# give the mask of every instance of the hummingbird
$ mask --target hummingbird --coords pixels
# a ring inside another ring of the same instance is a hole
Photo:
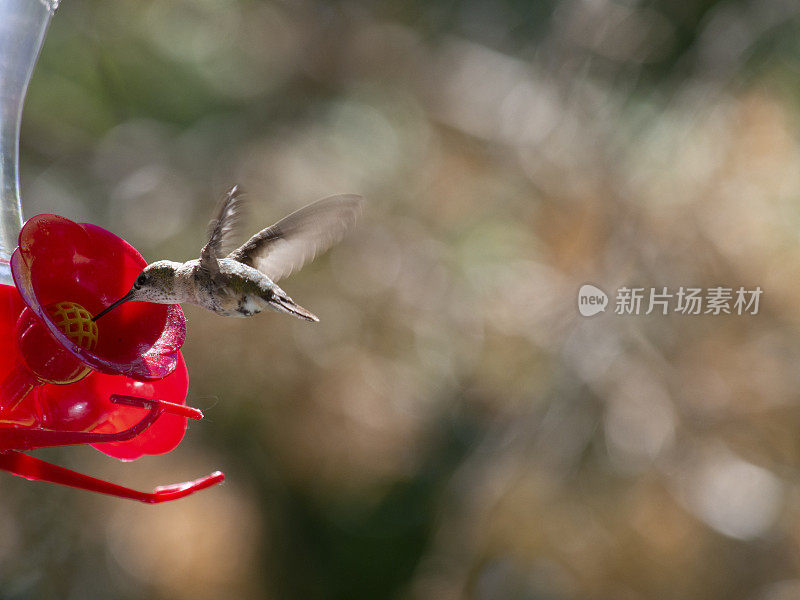
[[[242,210],[242,195],[237,185],[223,196],[215,217],[209,222],[208,239],[198,259],[182,262],[160,260],[147,265],[137,277],[129,292],[93,317],[93,322],[124,302],[141,301],[166,304],[193,303],[223,316],[248,317],[268,308],[312,322],[320,321],[316,315],[294,302],[275,282],[295,271],[340,240],[354,224],[362,210],[363,200],[362,196],[346,194],[327,197],[305,206],[252,236],[246,243],[226,255],[237,230]]]

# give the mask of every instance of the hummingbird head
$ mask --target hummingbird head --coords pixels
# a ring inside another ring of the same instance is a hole
[[[92,318],[93,322],[114,308],[125,302],[132,301],[141,301],[165,304],[172,304],[179,301],[176,294],[175,287],[176,271],[182,264],[166,260],[162,260],[147,265],[137,277],[129,292],[124,296],[116,301]]]

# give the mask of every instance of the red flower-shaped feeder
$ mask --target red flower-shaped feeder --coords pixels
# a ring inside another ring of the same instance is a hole
[[[20,233],[19,246],[11,257],[11,269],[16,286],[0,285],[0,468],[29,479],[47,481],[146,502],[159,502],[176,499],[220,482],[224,477],[219,471],[196,481],[162,487],[151,493],[139,492],[64,469],[21,453],[37,447],[88,444],[109,455],[124,460],[169,452],[183,439],[188,418],[202,419],[202,412],[184,405],[189,379],[180,351],[185,335],[185,322],[180,306],[135,302],[125,303],[97,324],[90,318],[126,292],[147,262],[126,241],[95,225],[79,224],[55,215],[40,215],[29,220]]]

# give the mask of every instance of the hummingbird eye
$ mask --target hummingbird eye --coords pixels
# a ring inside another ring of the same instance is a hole
[[[134,288],[139,288],[143,286],[146,282],[148,278],[146,274],[142,273],[137,278],[134,284]]]

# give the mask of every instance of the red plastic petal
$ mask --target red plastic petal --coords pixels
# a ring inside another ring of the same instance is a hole
[[[19,247],[12,256],[11,266],[16,285],[26,304],[43,320],[54,336],[62,345],[94,369],[111,374],[122,374],[142,380],[159,379],[169,374],[177,366],[179,350],[185,338],[185,320],[179,306],[137,302],[125,303],[98,322],[99,332],[97,347],[92,351],[74,344],[51,319],[44,307],[55,302],[68,301],[80,304],[91,313],[95,314],[128,291],[146,262],[132,246],[110,232],[91,224],[78,224],[57,215],[39,215],[27,221],[20,234]]]
[[[145,382],[137,381],[124,376],[94,373],[79,382],[67,385],[47,385],[37,391],[39,404],[43,417],[43,426],[52,429],[112,433],[124,430],[136,424],[146,414],[146,409],[112,403],[110,397],[115,394],[157,399],[184,405],[188,384],[188,374],[184,361],[179,355],[178,365],[172,374],[160,380]],[[187,418],[172,414],[164,414],[158,418],[154,424],[132,440],[124,442],[96,444],[95,448],[109,455],[122,460],[133,460],[145,454],[161,454],[171,451],[180,443],[186,431]]]
[[[4,427],[42,427],[53,430],[72,431],[91,431],[112,433],[124,430],[138,422],[147,410],[112,403],[109,396],[116,394],[149,398],[184,404],[188,385],[188,374],[182,356],[176,351],[176,367],[170,375],[158,380],[140,381],[121,375],[111,375],[95,372],[80,381],[66,385],[47,384],[36,387],[15,409],[0,416],[0,437]],[[131,460],[146,454],[160,454],[170,451],[179,444],[186,430],[186,418],[165,413],[149,428],[131,441],[94,445],[98,450],[122,460]],[[0,285],[0,383],[17,370],[25,371],[24,363],[15,337],[16,325],[25,306],[17,290],[12,286]],[[0,385],[0,406],[4,405],[6,399]]]

